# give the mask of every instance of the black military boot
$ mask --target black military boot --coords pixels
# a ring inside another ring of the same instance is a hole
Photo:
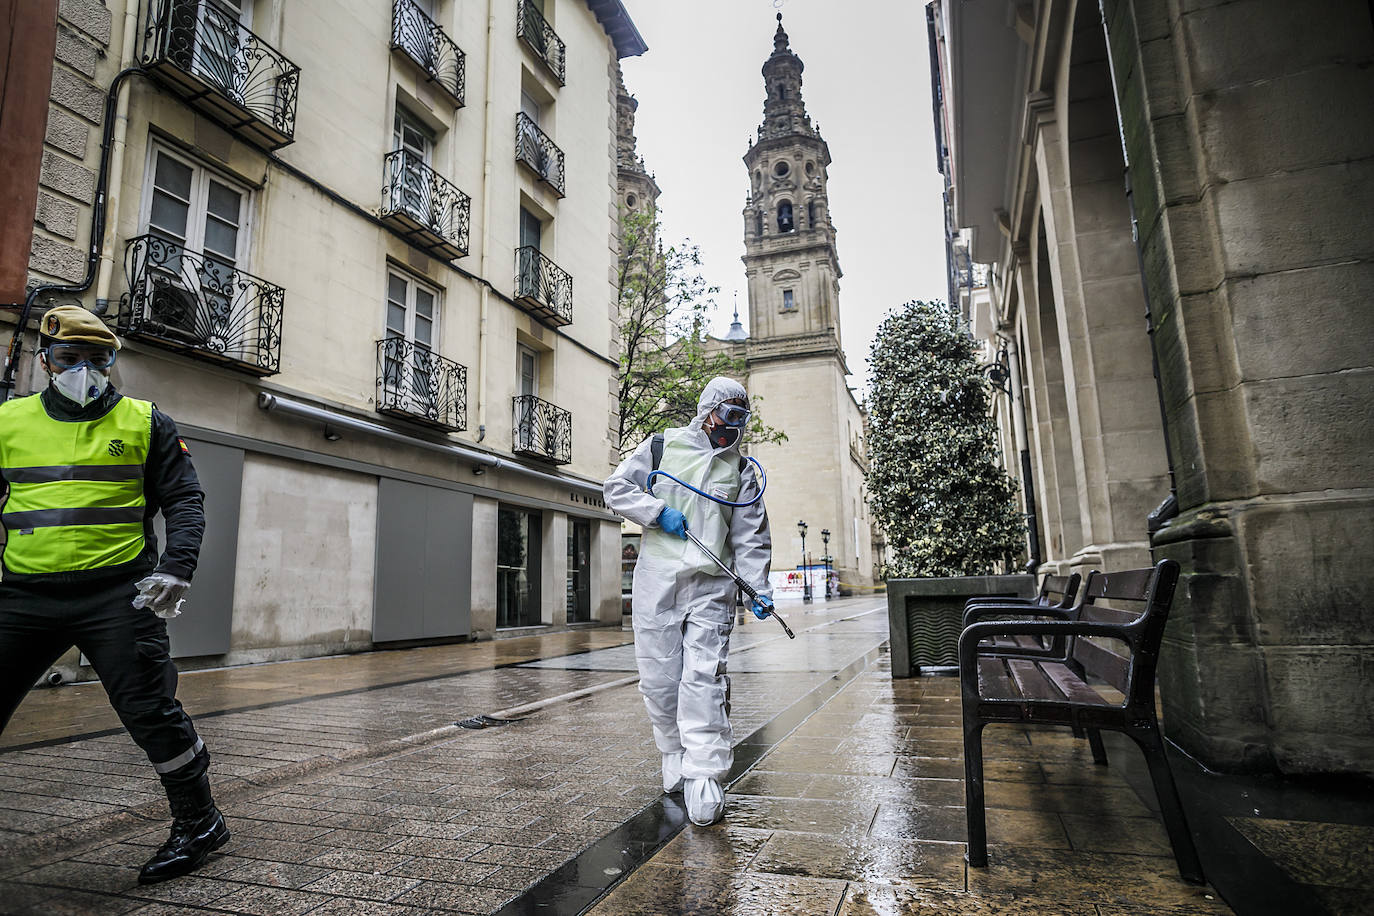
[[[198,779],[188,785],[166,786],[173,821],[169,837],[149,861],[144,864],[139,875],[140,884],[151,884],[188,874],[203,864],[211,852],[223,846],[230,838],[229,830],[211,795],[208,776],[202,773]]]

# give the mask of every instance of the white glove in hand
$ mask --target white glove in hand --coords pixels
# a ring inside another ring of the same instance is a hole
[[[190,587],[189,581],[164,573],[155,573],[135,583],[140,592],[132,601],[132,606],[138,609],[150,607],[157,616],[168,619],[178,616],[184,603],[183,596]]]

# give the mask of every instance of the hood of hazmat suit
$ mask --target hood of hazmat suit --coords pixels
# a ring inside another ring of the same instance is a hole
[[[736,597],[736,587],[694,543],[664,533],[655,522],[665,505],[672,505],[687,517],[688,528],[762,595],[770,595],[771,540],[763,500],[744,507],[724,507],[661,476],[654,479],[654,495],[646,490],[652,466],[651,438],[629,455],[603,485],[607,503],[613,510],[644,528],[642,548],[634,573],[632,608],[640,683],[659,750],[666,758],[681,753],[681,775],[687,779],[723,779],[732,762],[726,665]],[[701,426],[721,401],[748,396],[743,386],[731,379],[715,378],[704,389],[692,424],[666,430],[660,469],[719,499],[742,503],[758,495],[761,483],[752,464],[742,467],[737,445],[716,449]]]

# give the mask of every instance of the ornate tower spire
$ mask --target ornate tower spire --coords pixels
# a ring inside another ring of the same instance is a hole
[[[828,204],[828,167],[831,161],[827,144],[812,124],[802,97],[803,62],[792,50],[779,13],[772,51],[761,68],[765,86],[764,119],[744,158],[750,181],[743,213],[746,275],[749,279],[750,341],[757,353],[772,339],[806,337],[808,347],[822,352],[839,352],[838,280],[841,275],[836,248],[836,235]]]
[[[759,129],[759,139],[765,139],[797,133],[811,133],[810,119],[806,112],[801,92],[803,62],[790,48],[788,36],[782,25],[782,13],[777,13],[778,26],[774,38],[774,50],[762,67],[766,90],[764,117]]]

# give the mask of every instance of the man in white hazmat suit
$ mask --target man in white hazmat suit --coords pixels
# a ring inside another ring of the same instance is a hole
[[[758,592],[755,616],[766,617],[772,604],[768,575],[771,559],[771,539],[763,502],[734,507],[722,505],[661,476],[654,478],[654,495],[647,488],[656,450],[662,449],[657,467],[721,501],[744,504],[761,493],[756,467],[740,458],[738,444],[749,414],[746,389],[735,380],[719,377],[710,381],[700,396],[696,415],[690,426],[666,429],[656,447],[654,436],[640,444],[604,483],[605,500],[614,511],[644,527],[642,547],[634,573],[632,611],[640,685],[663,764],[664,792],[683,790],[690,820],[703,827],[720,819],[724,811],[723,779],[732,765],[733,753],[728,715],[729,685],[726,668],[736,586],[684,532],[689,530]]]

